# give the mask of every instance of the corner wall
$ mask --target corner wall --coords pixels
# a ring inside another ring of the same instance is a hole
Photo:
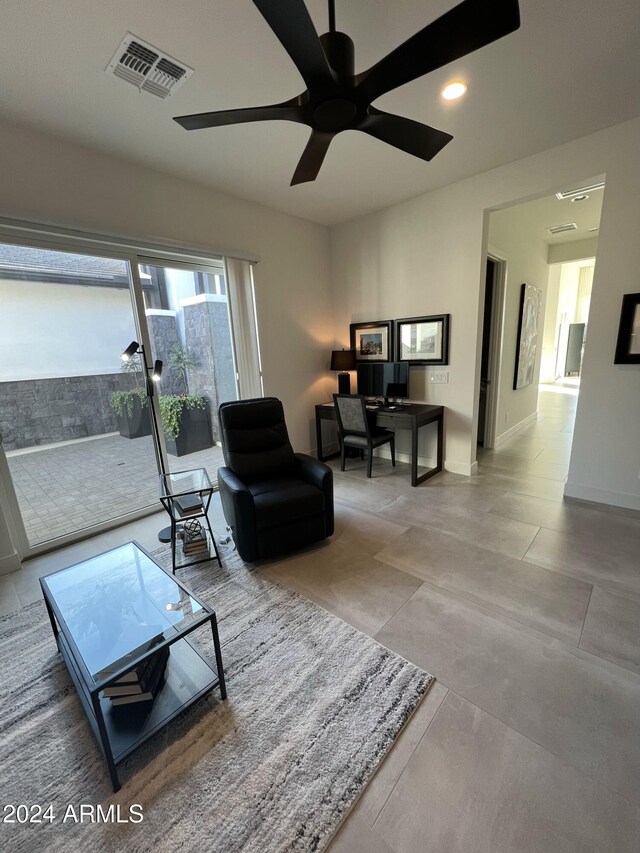
[[[613,359],[622,294],[638,290],[640,214],[640,119],[636,119],[435,191],[332,229],[331,235],[336,336],[345,345],[350,322],[440,313],[452,314],[450,384],[426,387],[424,379],[411,387],[425,390],[418,398],[447,406],[445,460],[453,470],[473,470],[479,383],[480,309],[487,235],[485,212],[556,191],[581,180],[607,174],[591,305],[589,346],[585,356],[567,494],[640,509],[640,440],[640,367],[613,365]]]

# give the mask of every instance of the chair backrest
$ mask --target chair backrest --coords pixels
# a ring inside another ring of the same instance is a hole
[[[276,398],[271,397],[221,403],[218,411],[225,464],[245,483],[252,483],[276,477],[289,475],[294,466],[294,453],[289,439],[281,401]]]
[[[364,396],[357,395],[335,394],[333,396],[336,409],[337,420],[340,433],[344,435],[353,434],[365,436],[369,436],[369,426],[368,422]]]

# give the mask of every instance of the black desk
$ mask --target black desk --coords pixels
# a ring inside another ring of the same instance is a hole
[[[417,486],[443,469],[443,425],[444,407],[425,404],[405,404],[401,410],[392,412],[380,410],[374,411],[376,425],[390,430],[405,429],[410,430],[412,435],[411,448],[411,486]],[[437,423],[437,459],[435,467],[418,476],[418,433],[420,428],[434,422]],[[322,420],[337,420],[334,402],[320,404],[315,406],[316,422],[316,432],[317,458],[321,461],[340,455],[336,453],[325,456],[322,449]]]

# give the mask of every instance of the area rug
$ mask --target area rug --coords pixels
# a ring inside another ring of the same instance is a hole
[[[0,823],[0,847],[14,851],[218,851],[222,853],[322,850],[328,845],[342,819],[433,682],[431,676],[288,588],[264,577],[259,568],[248,566],[230,549],[222,549],[222,568],[212,561],[180,572],[181,579],[217,610],[229,699],[222,702],[217,689],[186,711],[119,768],[123,789],[113,795],[106,767],[53,638],[44,605],[40,602],[0,620],[0,645],[3,674],[0,689],[0,772],[2,804],[25,805],[13,823]],[[212,659],[211,633],[206,628],[197,641]],[[171,565],[168,549],[153,555],[165,566]],[[32,821],[52,806],[42,823]]]

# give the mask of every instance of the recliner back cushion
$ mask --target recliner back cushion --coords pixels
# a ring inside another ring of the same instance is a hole
[[[226,465],[233,470],[242,481],[248,484],[271,478],[289,475],[294,467],[294,452],[289,440],[281,402],[275,398],[257,399],[221,404],[219,414],[222,431],[223,452]]]

